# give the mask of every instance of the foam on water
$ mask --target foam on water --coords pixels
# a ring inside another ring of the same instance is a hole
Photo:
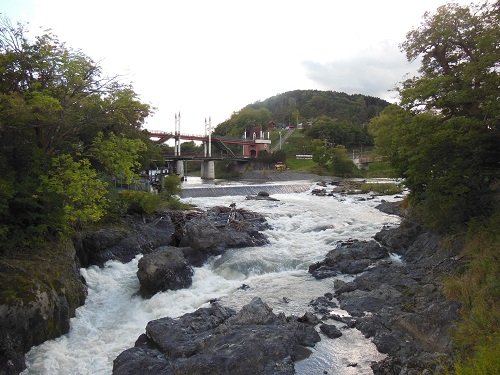
[[[92,267],[80,270],[87,281],[89,292],[86,304],[78,309],[68,334],[33,348],[27,355],[28,369],[22,374],[111,374],[113,359],[122,351],[132,346],[139,335],[144,333],[147,322],[164,316],[175,317],[191,312],[217,297],[225,305],[237,309],[247,303],[255,296],[259,296],[277,312],[300,315],[309,310],[309,301],[333,289],[333,279],[315,280],[306,272],[309,265],[324,258],[325,254],[334,247],[336,242],[350,238],[369,239],[384,225],[396,225],[400,219],[382,213],[374,208],[380,202],[379,198],[361,201],[356,195],[341,198],[313,196],[307,193],[273,195],[280,202],[247,200],[242,196],[232,196],[184,199],[201,207],[226,206],[235,201],[238,208],[244,208],[264,214],[272,228],[265,232],[271,244],[261,247],[228,250],[224,255],[211,259],[205,266],[195,269],[192,286],[187,289],[159,293],[147,301],[136,295],[139,285],[136,275],[139,257],[128,263],[108,262],[104,268]],[[324,339],[316,345],[311,357],[297,364],[297,374],[307,374],[327,370],[329,374],[370,374],[369,362],[381,358],[374,345],[355,330],[344,330],[342,338],[335,340]],[[357,367],[346,367],[349,362],[359,363]],[[250,287],[245,290],[238,288],[244,283]]]

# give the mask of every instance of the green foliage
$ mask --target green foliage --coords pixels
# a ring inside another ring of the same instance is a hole
[[[457,375],[488,375],[500,373],[500,337],[498,335],[488,340],[483,344],[478,345],[472,356],[468,359],[462,362],[456,363],[454,367],[455,373]]]
[[[405,81],[400,90],[403,105],[408,108],[416,108],[422,106],[427,110],[438,111],[446,117],[457,116],[473,117],[484,122],[485,126],[497,126],[500,114],[500,105],[498,101],[498,89],[500,82],[498,67],[500,56],[498,41],[500,34],[498,2],[486,2],[481,5],[461,6],[454,4],[449,4],[439,7],[435,14],[426,13],[420,27],[409,32],[402,46],[409,60],[414,60],[420,56],[422,63],[420,70],[421,75]]]
[[[141,166],[139,162],[140,153],[146,151],[146,146],[142,140],[138,139],[130,139],[123,136],[115,136],[112,132],[107,139],[103,139],[103,133],[99,132],[93,143],[93,153],[102,166],[103,169],[114,178],[123,183],[128,184],[135,182],[138,178],[137,170]]]
[[[287,159],[291,159],[296,157],[296,155],[301,154],[312,154],[313,151],[312,138],[308,137],[303,131],[295,130],[287,140],[282,146],[282,150],[287,154]]]
[[[386,195],[393,195],[401,193],[403,189],[402,189],[401,185],[393,183],[363,183],[360,187],[361,193],[366,193],[373,192]]]
[[[181,180],[179,176],[173,175],[168,175],[170,176],[165,176],[162,181],[162,187],[161,192],[165,197],[169,198],[180,193],[181,191]]]
[[[11,183],[5,180],[0,179],[0,216],[4,216],[8,215],[9,209],[9,202],[13,197],[14,193],[14,189]],[[9,231],[9,227],[1,222],[0,225],[0,242],[4,242],[7,238]]]
[[[151,214],[163,208],[162,205],[162,197],[158,194],[149,193],[149,192],[129,190],[124,190],[119,193],[120,197],[125,203],[127,212],[133,214]]]
[[[80,225],[91,222],[97,222],[104,216],[107,203],[105,196],[107,192],[105,183],[97,178],[97,172],[91,168],[90,163],[86,158],[79,161],[74,161],[70,155],[63,154],[52,159],[52,167],[47,175],[41,176],[41,184],[37,192],[43,194],[51,203],[55,209],[62,209],[63,213],[63,223],[68,223],[74,225]]]
[[[152,110],[149,105],[140,102],[130,86],[119,83],[115,78],[103,76],[101,69],[94,61],[80,51],[71,49],[49,32],[29,40],[22,24],[12,25],[7,18],[0,18],[0,167],[2,171],[0,199],[0,251],[38,246],[55,235],[71,233],[73,227],[101,219],[108,205],[106,186],[99,178],[108,178],[107,174],[130,181],[140,162],[148,164],[148,159],[154,158],[156,151],[140,128]],[[87,158],[94,162],[92,168]]]
[[[361,171],[362,176],[366,178],[396,178],[400,177],[400,176],[392,165],[387,161],[380,161],[376,162],[373,162],[369,164],[369,169]]]
[[[162,191],[158,194],[141,191],[125,190],[119,192],[119,198],[122,202],[121,205],[127,213],[134,214],[152,214],[156,212],[160,212],[165,209],[181,210],[182,209],[190,208],[192,206],[182,203],[177,195],[180,191],[180,178],[177,176],[167,176],[164,180]]]
[[[198,145],[193,141],[188,141],[190,142],[185,142],[181,143],[181,155],[193,155],[202,154],[203,152],[203,145]]]
[[[292,170],[308,172],[314,173],[312,172],[317,163],[310,159],[300,159],[288,158],[286,162],[288,168]]]
[[[272,114],[267,108],[254,108],[246,107],[239,111],[233,114],[230,119],[218,125],[214,132],[216,134],[236,137],[241,138],[245,131],[252,131],[252,129],[259,127],[267,128],[268,124],[272,118]]]
[[[348,146],[355,145],[367,145],[372,144],[372,140],[367,131],[365,126],[360,124],[356,124],[346,120],[342,121],[325,116],[320,116],[308,130],[304,133],[311,138],[324,140],[332,144]]]
[[[264,150],[259,153],[256,159],[257,162],[269,164],[270,165],[274,164],[278,162],[285,162],[287,158],[286,153],[283,151],[277,151],[272,153],[268,153],[268,152]]]

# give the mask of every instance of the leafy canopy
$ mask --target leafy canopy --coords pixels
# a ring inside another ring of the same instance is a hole
[[[126,184],[130,184],[138,179],[137,170],[140,168],[139,157],[140,152],[146,151],[146,146],[142,140],[138,139],[130,139],[123,136],[117,136],[111,133],[107,139],[104,139],[103,133],[99,132],[96,137],[93,144],[93,153],[102,166],[103,170],[115,179],[120,181]]]
[[[147,157],[153,157],[155,152],[140,129],[145,119],[152,111],[149,105],[142,103],[129,85],[120,83],[116,77],[105,76],[99,65],[81,51],[69,48],[50,32],[31,38],[22,24],[12,25],[6,17],[0,17],[0,167],[2,171],[0,178],[0,252],[7,248],[12,249],[49,239],[51,235],[70,232],[73,227],[100,220],[109,202],[105,197],[108,187],[100,179],[120,178],[131,182],[140,162],[147,163]]]
[[[44,194],[46,198],[50,198],[51,204],[56,204],[63,212],[63,223],[75,224],[79,225],[91,222],[98,222],[104,215],[107,204],[106,193],[107,195],[106,183],[97,178],[97,173],[91,166],[88,159],[82,159],[78,161],[74,161],[70,155],[64,154],[53,158],[52,163],[52,167],[46,175],[40,176],[41,183],[37,193]]]

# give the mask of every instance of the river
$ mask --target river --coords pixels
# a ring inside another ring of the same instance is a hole
[[[111,374],[113,359],[122,351],[132,346],[139,335],[144,333],[147,322],[165,316],[176,317],[207,304],[210,299],[218,298],[227,306],[238,308],[247,303],[255,296],[259,296],[272,307],[275,313],[283,311],[287,314],[303,315],[312,299],[333,290],[333,278],[317,281],[306,272],[309,265],[324,258],[325,254],[339,241],[351,238],[370,239],[382,226],[399,224],[399,218],[381,212],[374,207],[383,199],[392,201],[396,197],[378,197],[368,200],[366,195],[323,197],[314,196],[308,191],[300,193],[272,194],[279,202],[246,200],[244,196],[231,196],[188,198],[182,199],[205,208],[218,205],[227,206],[233,202],[239,207],[264,214],[272,228],[265,232],[270,242],[268,246],[229,250],[224,255],[212,259],[202,267],[195,269],[192,286],[187,289],[160,293],[146,301],[136,294],[140,286],[136,274],[139,257],[126,264],[110,261],[103,268],[91,267],[80,270],[88,285],[88,297],[84,306],[77,309],[75,318],[71,319],[70,333],[32,348],[26,357],[28,367],[22,374],[66,375],[71,374]],[[383,358],[374,345],[355,329],[343,330],[342,338],[331,340],[323,336],[308,359],[296,363],[297,374],[322,374],[325,370],[329,374],[371,374],[370,362]],[[238,287],[246,283],[250,288],[244,291]],[[343,310],[334,310],[343,315]]]

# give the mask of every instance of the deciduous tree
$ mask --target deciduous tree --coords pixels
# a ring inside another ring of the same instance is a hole
[[[440,7],[435,14],[426,14],[420,27],[409,32],[402,46],[410,60],[420,57],[422,62],[419,75],[403,82],[400,88],[402,108],[388,107],[376,118],[371,121],[370,128],[375,137],[377,148],[388,157],[406,179],[406,183],[411,190],[410,199],[414,207],[430,226],[444,231],[464,223],[473,217],[489,215],[494,207],[500,168],[500,114],[498,100],[500,57],[500,12],[499,1],[476,6],[466,7],[450,4]]]

